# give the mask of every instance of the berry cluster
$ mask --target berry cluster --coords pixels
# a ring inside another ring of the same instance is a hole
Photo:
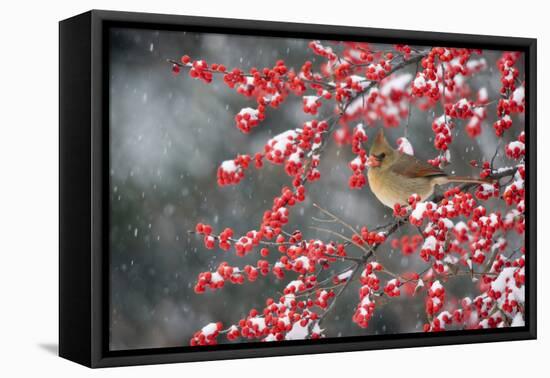
[[[516,81],[519,75],[519,70],[514,66],[521,55],[521,53],[517,52],[504,52],[497,62],[498,68],[501,74],[501,88],[500,92],[504,95],[509,92],[515,90],[516,86]]]
[[[445,289],[442,284],[438,281],[434,281],[430,286],[428,291],[428,295],[426,301],[426,313],[430,316],[432,316],[441,310],[444,304],[445,296]]]
[[[425,332],[435,332],[444,331],[448,325],[453,324],[453,315],[447,311],[443,311],[434,318],[430,324],[425,324],[424,327]]]
[[[519,136],[517,141],[510,142],[510,143],[506,145],[505,151],[507,156],[512,159],[516,159],[517,160],[523,158],[525,155],[525,133],[522,131]]]
[[[217,181],[220,186],[230,185],[234,185],[239,183],[244,177],[244,172],[249,166],[251,160],[250,156],[246,155],[239,155],[233,160],[228,160],[223,162],[218,169],[217,174]]]
[[[474,112],[475,106],[474,102],[464,98],[453,104],[445,104],[445,114],[453,118],[466,119],[474,116]]]
[[[384,288],[384,292],[390,297],[393,297],[400,296],[401,292],[400,291],[401,282],[397,279],[392,279],[390,280],[389,280]]]
[[[507,130],[512,127],[512,120],[510,116],[506,114],[501,118],[494,123],[493,127],[497,136],[501,137],[504,133]]]
[[[417,234],[412,236],[404,235],[400,238],[396,238],[392,240],[391,245],[392,249],[400,249],[403,255],[407,256],[412,254],[416,252],[422,243],[423,239],[421,235]]]
[[[428,97],[434,102],[438,100],[440,96],[440,92],[437,83],[437,79],[436,70],[430,69],[423,72],[419,72],[413,82],[412,89],[412,94],[417,97]]]
[[[241,109],[235,117],[235,121],[238,128],[244,133],[248,133],[255,127],[259,124],[259,122],[265,118],[265,106],[260,105],[257,110],[249,107]]]
[[[379,81],[383,79],[387,76],[387,72],[391,71],[391,63],[390,65],[391,56],[388,60],[381,59],[378,63],[372,63],[367,66],[366,73],[366,79],[373,81]]]
[[[505,187],[503,194],[503,198],[507,205],[510,206],[516,204],[521,213],[524,207],[525,191],[525,169],[523,165],[519,165],[516,173],[514,177],[514,181]]]
[[[197,294],[204,293],[206,288],[214,290],[224,287],[226,281],[236,284],[243,284],[245,278],[242,272],[239,268],[230,266],[226,262],[222,262],[215,272],[206,272],[200,273],[194,289]]]
[[[475,138],[481,134],[481,127],[483,120],[485,120],[487,116],[487,112],[485,107],[477,107],[473,110],[473,114],[466,125],[466,132],[470,138]]]
[[[348,182],[350,189],[361,189],[366,183],[366,178],[363,172],[365,170],[367,162],[367,153],[363,145],[363,144],[367,142],[368,138],[364,128],[363,124],[358,124],[354,129],[351,140],[352,152],[358,156],[348,164],[349,168],[353,171],[353,173]]]
[[[492,184],[484,184],[480,185],[476,188],[475,197],[480,200],[487,200],[492,197],[497,198],[499,197],[500,190],[499,189],[499,185],[496,183]]]
[[[217,343],[216,339],[223,327],[221,321],[216,323],[210,323],[205,326],[200,330],[195,333],[190,341],[190,346],[205,345],[216,345]]]
[[[369,231],[367,227],[363,226],[361,229],[359,234],[354,234],[352,238],[353,242],[358,245],[365,245],[363,244],[372,245],[381,244],[385,242],[386,236],[384,232],[376,231]]]
[[[443,168],[444,167],[450,163],[451,158],[450,154],[450,150],[446,150],[441,152],[438,156],[433,159],[429,159],[427,162],[435,167]]]
[[[434,145],[436,149],[443,151],[447,151],[449,145],[452,141],[452,134],[451,130],[454,128],[454,124],[443,115],[434,120],[432,124],[432,129],[435,135],[434,141]]]
[[[312,49],[315,54],[326,58],[332,61],[337,59],[337,55],[334,53],[331,47],[326,47],[322,45],[320,41],[311,41],[309,44],[309,48]]]
[[[521,54],[517,52],[505,52],[497,62],[498,67],[501,74],[501,87],[500,94],[506,98],[500,99],[497,108],[497,114],[499,118],[493,125],[496,135],[500,137],[504,134],[504,132],[512,126],[512,120],[510,116],[513,113],[520,113],[525,111],[525,86],[516,87],[516,82],[519,81],[519,71],[515,66]]]
[[[368,263],[362,272],[360,278],[361,287],[359,291],[360,302],[358,304],[354,314],[352,317],[352,321],[362,328],[367,328],[370,320],[372,318],[375,308],[374,293],[380,289],[380,281],[376,274],[378,272],[382,270],[382,266],[377,263]]]
[[[322,104],[318,96],[303,96],[303,109],[304,113],[314,115],[316,115],[318,111]]]

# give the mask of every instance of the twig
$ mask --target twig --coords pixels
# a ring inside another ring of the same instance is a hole
[[[330,304],[327,308],[319,318],[317,322],[318,325],[320,325],[330,311],[331,311],[338,299],[343,293],[355,277],[361,265],[357,264],[353,269],[351,275],[346,282],[335,296]]]
[[[332,213],[316,204],[317,203],[313,203],[313,206],[325,214],[331,217],[335,220],[334,221],[339,223],[346,227],[347,228],[354,234],[358,234],[356,230],[350,225]]]
[[[411,116],[412,98],[412,90],[414,81],[418,73],[419,63],[417,60],[416,64],[415,73],[411,81],[408,106],[407,120],[406,124],[404,128],[404,136],[407,140],[408,138],[408,132],[410,121]]]
[[[494,161],[502,144],[502,138],[499,138],[499,140],[497,144],[497,146],[491,160],[490,165],[490,169],[492,173],[494,169]]]
[[[442,87],[443,85],[442,92],[442,104],[444,119],[445,125],[447,125],[447,118],[445,106],[446,97],[445,99],[446,93],[446,89],[445,74],[445,70],[444,63],[441,63],[442,73]]]
[[[346,241],[354,245],[360,249],[366,254],[373,250],[368,250],[363,246],[350,239],[344,235],[335,231],[328,229],[318,227],[314,226],[309,226],[310,229],[313,229],[322,232],[328,233],[337,236]],[[360,259],[358,260],[362,261],[364,260]]]
[[[389,76],[395,72],[411,64],[419,62],[428,55],[429,51],[423,51],[417,55],[401,62],[392,67],[392,69],[385,76]],[[369,92],[372,88],[380,83],[379,81],[373,81],[367,86],[348,101],[350,103],[352,102],[360,96]]]
[[[296,242],[272,242],[263,240],[259,240],[259,244],[269,246],[275,246],[294,245],[298,245],[302,243],[302,241]],[[226,239],[234,243],[239,242],[239,239],[231,238]],[[188,230],[187,233],[190,234],[200,234],[197,232],[192,230]],[[214,237],[214,239],[218,240],[220,239],[218,235],[214,235],[208,235]]]

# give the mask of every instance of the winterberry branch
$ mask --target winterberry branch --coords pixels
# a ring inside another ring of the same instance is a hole
[[[449,146],[452,142],[453,119],[470,119],[466,131],[471,138],[479,135],[481,122],[486,117],[487,107],[496,101],[487,102],[487,95],[480,92],[476,102],[462,97],[466,91],[455,78],[459,74],[466,78],[486,66],[482,60],[470,62],[473,50],[436,47],[424,51],[399,44],[391,50],[374,50],[365,44],[352,44],[337,54],[331,47],[312,40],[309,46],[315,54],[327,59],[318,73],[312,71],[312,62],[305,62],[299,72],[289,69],[281,59],[273,67],[245,72],[237,68],[230,71],[218,64],[207,65],[203,60],[192,61],[185,55],[180,62],[169,60],[175,73],[187,67],[191,77],[209,83],[214,75],[223,77],[225,83],[243,96],[256,98],[258,109],[244,108],[234,117],[238,128],[246,134],[264,119],[266,106],[277,107],[292,93],[302,97],[304,113],[315,115],[322,104],[333,101],[333,114],[320,121],[316,119],[305,123],[301,129],[293,129],[269,139],[263,151],[251,156],[245,155],[223,162],[218,170],[219,186],[238,184],[252,161],[259,170],[265,159],[274,164],[282,164],[292,180],[292,187],[284,187],[271,208],[264,213],[260,227],[239,238],[234,237],[231,228],[215,235],[210,226],[199,224],[196,233],[203,236],[206,248],[213,249],[217,242],[222,250],[235,248],[238,256],[244,256],[260,245],[262,258],[268,256],[270,246],[283,253],[275,264],[262,259],[242,269],[222,263],[216,272],[201,273],[197,287],[198,292],[221,287],[226,279],[236,284],[255,280],[259,272],[265,276],[271,271],[279,280],[289,271],[299,275],[288,283],[279,301],[269,298],[261,315],[253,308],[248,316],[225,330],[219,325],[209,325],[194,335],[192,344],[213,343],[218,333],[226,333],[230,341],[240,336],[268,341],[298,338],[316,338],[324,335],[320,325],[353,281],[359,277],[361,284],[359,302],[352,319],[359,327],[366,327],[380,298],[399,296],[403,285],[416,283],[415,291],[426,283],[426,331],[442,330],[450,322],[449,312],[443,311],[445,290],[437,278],[469,275],[478,277],[491,284],[491,290],[483,293],[485,299],[463,304],[463,307],[475,306],[479,326],[496,326],[500,321],[483,308],[490,298],[506,318],[522,308],[520,303],[497,302],[504,291],[494,283],[514,264],[514,283],[523,284],[522,257],[511,262],[505,261],[500,252],[506,248],[495,236],[514,228],[521,234],[524,229],[523,214],[525,136],[521,133],[517,141],[506,145],[506,156],[519,161],[517,166],[494,170],[495,153],[490,162],[483,162],[481,177],[488,179],[487,184],[457,186],[423,201],[416,195],[411,196],[408,206],[396,205],[392,222],[371,229],[354,227],[333,213],[314,204],[327,218],[312,218],[315,222],[340,225],[352,235],[316,226],[310,229],[337,237],[337,241],[306,240],[300,231],[289,233],[282,228],[289,222],[289,209],[306,198],[306,185],[319,179],[321,158],[331,135],[339,145],[350,145],[356,157],[349,165],[354,173],[349,182],[350,189],[358,189],[367,184],[365,176],[367,134],[362,123],[349,130],[348,123],[358,117],[380,117],[388,127],[401,125],[400,120],[406,117],[405,138],[409,127],[413,98],[425,98],[425,103],[416,102],[421,109],[434,108],[441,99],[443,115],[432,123],[435,147],[440,156],[428,162],[441,166],[450,162]],[[376,250],[406,224],[410,224],[418,230],[412,242],[400,241],[403,253],[410,254],[420,249],[419,257],[430,264],[420,273],[395,274],[376,262]],[[497,108],[499,119],[493,126],[498,137],[511,126],[510,112],[524,112],[523,87],[516,88],[518,72],[514,65],[518,56],[505,53],[498,63],[503,85]],[[517,207],[503,216],[476,205],[474,197],[481,201],[494,197]],[[352,268],[319,281],[320,272],[338,260],[352,262]],[[412,83],[404,74],[396,84],[394,74],[411,64],[417,64]],[[400,152],[413,154],[410,142],[401,140],[398,144]],[[457,324],[466,324],[466,317],[458,309],[454,314]],[[392,277],[381,290],[377,273]],[[362,251],[361,257],[349,255],[350,245]],[[474,264],[480,266],[488,256],[489,260],[482,271],[474,270]],[[460,216],[467,217],[468,224],[450,220]],[[503,193],[500,197],[501,180],[508,177]],[[398,115],[388,113],[388,106],[398,110]],[[361,108],[357,111],[356,100],[361,100]],[[459,264],[467,265],[469,270],[461,270]],[[462,248],[467,241],[469,251]],[[422,229],[425,219],[430,223]],[[475,195],[469,192],[476,186]]]

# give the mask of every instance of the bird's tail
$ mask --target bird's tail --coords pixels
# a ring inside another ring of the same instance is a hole
[[[480,184],[478,185],[485,184],[493,184],[494,180],[489,178],[481,179],[483,178],[478,178],[463,176],[446,176],[445,178],[447,183],[463,183]]]

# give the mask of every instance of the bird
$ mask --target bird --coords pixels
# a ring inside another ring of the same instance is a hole
[[[411,195],[416,194],[420,196],[421,200],[426,200],[433,194],[435,186],[451,183],[492,184],[492,180],[470,177],[449,175],[442,170],[407,154],[394,149],[386,140],[383,129],[379,130],[369,151],[367,162],[368,170],[367,174],[370,188],[378,200],[384,205],[393,209],[396,204],[407,205]]]

